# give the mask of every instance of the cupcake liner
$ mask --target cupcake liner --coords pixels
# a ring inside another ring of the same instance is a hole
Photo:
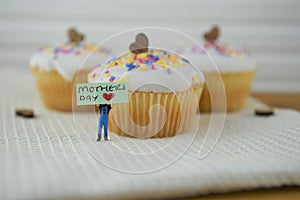
[[[125,103],[115,104],[109,116],[109,130],[119,135],[124,136],[143,138],[158,138],[175,136],[177,134],[190,130],[193,126],[196,112],[198,107],[198,103],[203,86],[199,84],[185,91],[176,93],[166,92],[147,92],[137,91],[129,93],[129,102]]]
[[[73,92],[75,81],[76,76],[76,82],[86,82],[88,71],[81,71],[77,72],[72,81],[68,81],[63,78],[58,72],[54,70],[48,71],[42,70],[37,67],[32,67],[31,70],[34,75],[41,98],[44,104],[47,108],[61,111],[65,111],[69,112],[72,111],[72,99],[77,99],[72,96],[76,94]]]
[[[226,111],[231,112],[237,111],[243,108],[245,104],[249,94],[251,87],[256,71],[255,69],[252,70],[244,71],[228,73],[222,73],[221,75],[224,85],[226,97]],[[199,103],[201,112],[211,112],[211,101],[210,94],[214,94],[214,96],[218,96],[223,88],[214,84],[214,80],[217,78],[218,74],[214,73],[204,73],[206,81],[211,85],[212,90],[208,91],[206,84],[205,86]],[[218,101],[223,101],[221,98],[216,100],[216,112],[221,111]]]

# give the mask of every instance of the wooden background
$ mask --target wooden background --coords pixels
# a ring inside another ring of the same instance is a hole
[[[193,1],[157,0],[146,1],[136,0],[111,0],[107,1],[95,0],[90,1],[78,0],[69,1],[55,0],[48,1],[40,0],[0,0],[0,67],[6,67],[27,68],[29,58],[36,49],[44,44],[54,42],[64,42],[66,38],[66,30],[71,26],[76,26],[86,34],[89,41],[97,43],[118,32],[137,27],[156,26],[174,29],[187,34],[196,40],[201,41],[201,36],[203,32],[209,29],[212,24],[219,24],[222,28],[221,41],[244,47],[250,51],[258,64],[258,72],[253,87],[253,92],[300,92],[300,0],[254,0],[248,1],[230,0],[224,1],[218,0],[214,1],[210,0]]]

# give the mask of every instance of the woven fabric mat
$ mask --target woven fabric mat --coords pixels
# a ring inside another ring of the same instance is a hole
[[[111,133],[111,141],[97,143],[95,130],[97,125],[95,114],[87,113],[76,115],[52,111],[45,109],[40,100],[33,78],[28,71],[24,71],[9,69],[0,69],[0,87],[2,92],[0,104],[0,199],[53,199],[68,198],[72,199],[93,198],[132,198],[155,197],[181,197],[201,194],[286,185],[300,185],[300,115],[298,111],[283,109],[276,109],[273,117],[257,117],[253,115],[254,108],[262,104],[250,98],[245,109],[239,113],[227,114],[223,129],[215,146],[207,156],[199,160],[199,152],[205,141],[205,136],[210,120],[210,115],[200,114],[200,122],[196,134],[182,134],[173,138],[147,140],[119,137]],[[26,119],[15,116],[15,108],[26,107],[33,108],[38,117],[31,119]]]

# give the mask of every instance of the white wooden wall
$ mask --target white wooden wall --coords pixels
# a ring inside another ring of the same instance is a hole
[[[39,0],[0,0],[0,67],[9,67],[28,68],[28,58],[37,48],[46,43],[58,41],[62,42],[66,40],[66,29],[75,25],[87,35],[88,41],[95,42],[100,42],[113,34],[132,28],[148,26],[159,26],[174,29],[187,34],[201,42],[200,35],[213,24],[219,24],[222,28],[221,41],[231,43],[245,47],[251,51],[258,64],[258,73],[253,86],[253,91],[300,92],[300,0],[250,0],[246,1],[238,0],[217,1],[211,0],[180,1],[172,0],[151,0],[147,1],[137,0],[112,0],[106,1],[94,0],[90,1],[84,0],[53,0],[49,1]]]

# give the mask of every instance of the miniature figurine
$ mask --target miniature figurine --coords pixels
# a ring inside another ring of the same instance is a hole
[[[111,108],[111,105],[109,104],[97,104],[98,109],[99,107],[100,113],[98,127],[98,136],[97,141],[101,141],[102,130],[102,126],[104,129],[104,140],[109,140],[108,129],[108,120],[109,112]]]

